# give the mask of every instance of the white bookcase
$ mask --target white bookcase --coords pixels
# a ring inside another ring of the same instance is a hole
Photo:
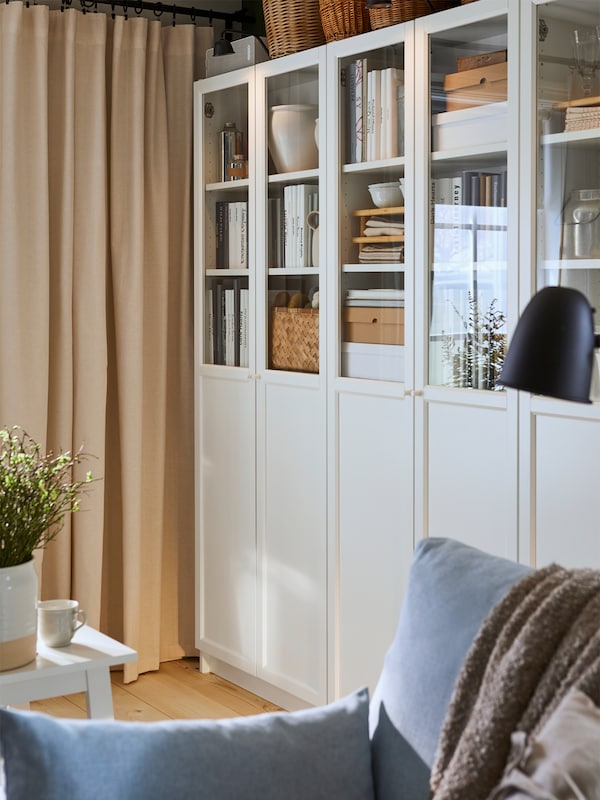
[[[597,566],[600,562],[594,471],[600,439],[600,404],[583,407],[517,394],[494,385],[503,350],[525,302],[539,284],[574,281],[598,305],[598,260],[567,259],[546,246],[561,236],[561,205],[583,175],[600,187],[599,130],[573,133],[547,128],[568,96],[573,57],[565,43],[573,26],[600,23],[597,0],[566,1],[479,0],[459,7],[198,82],[195,87],[197,513],[198,641],[204,665],[288,707],[325,701],[367,683],[373,688],[396,625],[413,546],[423,536],[451,536],[496,554],[534,564],[550,561]],[[393,70],[403,89],[394,99],[395,148],[385,136],[377,153],[357,156],[352,84],[359,62],[365,73]],[[236,280],[248,291],[247,366],[216,364],[207,297],[218,281]],[[318,107],[318,156],[315,163],[293,172],[277,171],[269,146],[271,108],[289,104]],[[319,243],[315,265],[286,260],[277,248],[287,187],[306,185],[318,198]],[[217,202],[247,202],[248,270],[217,268]],[[282,366],[276,326],[295,315],[277,308],[297,295],[309,306],[318,290],[319,310],[305,309],[306,336],[313,342],[306,365]],[[234,182],[216,180],[219,130],[231,120],[246,132],[248,177]],[[403,180],[403,202],[387,210],[374,209],[368,185]],[[493,55],[499,65],[483,73],[491,89],[471,91],[464,60]],[[365,233],[378,225],[389,229],[382,237]]]

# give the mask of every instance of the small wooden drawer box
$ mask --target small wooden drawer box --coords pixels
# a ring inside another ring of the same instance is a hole
[[[375,344],[404,345],[404,307],[372,307],[356,306],[354,307],[344,307],[342,315],[344,326],[344,333],[343,338],[345,342],[355,342]]]
[[[444,87],[447,97],[446,111],[454,111],[490,103],[505,101],[507,97],[507,63],[505,62],[446,75],[444,81]]]

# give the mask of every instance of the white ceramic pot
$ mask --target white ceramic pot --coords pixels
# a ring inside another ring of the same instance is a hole
[[[36,656],[37,632],[37,607],[38,581],[33,559],[17,566],[0,568],[0,671],[12,669],[31,662]]]
[[[270,109],[269,118],[269,148],[277,173],[284,173],[312,169],[318,167],[318,150],[316,146],[314,132],[317,115],[317,106],[306,104],[275,105]]]

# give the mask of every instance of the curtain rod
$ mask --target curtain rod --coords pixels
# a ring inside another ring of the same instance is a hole
[[[94,10],[100,5],[109,5],[113,11],[118,10],[126,11],[133,10],[137,15],[144,11],[152,11],[156,17],[161,17],[163,13],[170,14],[174,17],[178,15],[189,16],[193,21],[197,18],[209,19],[209,26],[213,20],[223,20],[228,28],[235,22],[242,23],[246,22],[251,23],[255,22],[255,18],[244,9],[232,12],[227,12],[203,9],[147,0],[98,0],[79,0],[81,8],[86,11]],[[61,9],[73,6],[73,0],[62,0]]]

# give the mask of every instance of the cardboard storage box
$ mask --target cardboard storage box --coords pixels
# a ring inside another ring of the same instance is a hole
[[[446,110],[449,112],[490,103],[505,101],[507,97],[507,63],[506,62],[450,74],[444,77],[444,89],[446,93],[447,101]]]
[[[474,146],[499,142],[506,142],[508,134],[507,113],[507,101],[496,103],[492,103],[474,108],[467,108],[456,111],[445,112],[433,116],[432,123],[432,149],[436,151],[458,148],[464,148],[467,142],[470,146]]]
[[[405,350],[404,346],[342,342],[341,363],[343,377],[403,382],[405,375],[404,362],[405,358],[404,354]]]
[[[479,53],[467,56],[457,57],[456,62],[456,71],[460,72],[503,62],[507,62],[507,49],[485,53]]]
[[[342,315],[344,326],[343,339],[347,342],[358,342],[374,344],[404,345],[404,307],[376,307],[354,306],[344,308]]]

